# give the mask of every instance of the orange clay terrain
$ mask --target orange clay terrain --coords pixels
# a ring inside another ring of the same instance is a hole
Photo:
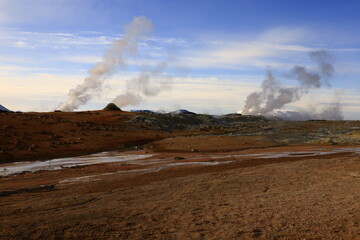
[[[228,115],[215,117],[206,115],[177,114],[133,113],[117,111],[66,112],[43,113],[0,113],[0,239],[360,239],[360,121],[320,121],[290,122],[278,120],[269,120],[255,116]]]

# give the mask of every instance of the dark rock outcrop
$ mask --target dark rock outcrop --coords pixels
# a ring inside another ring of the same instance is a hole
[[[109,103],[103,110],[110,111],[122,111],[120,108],[113,103]]]

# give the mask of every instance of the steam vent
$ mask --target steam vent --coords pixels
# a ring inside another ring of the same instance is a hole
[[[113,103],[109,103],[103,110],[112,111],[122,111],[120,108]]]

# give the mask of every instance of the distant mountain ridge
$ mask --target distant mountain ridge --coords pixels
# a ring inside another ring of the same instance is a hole
[[[0,112],[9,112],[11,111],[0,104]]]

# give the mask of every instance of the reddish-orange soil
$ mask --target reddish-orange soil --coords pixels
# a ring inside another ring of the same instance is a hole
[[[0,163],[8,162],[47,159],[88,154],[105,151],[126,149],[156,140],[171,136],[177,136],[180,134],[187,134],[186,132],[180,133],[177,131],[156,131],[142,127],[142,122],[130,124],[126,122],[130,116],[134,116],[138,115],[137,113],[110,111],[90,111],[88,112],[64,113],[63,112],[45,113],[0,113]]]
[[[269,123],[277,132],[269,134],[250,134],[251,127],[257,123],[247,123],[241,126],[245,134],[230,135],[227,128],[204,128],[197,131],[176,129],[157,130],[127,120],[136,113],[98,111],[100,112],[5,114],[0,117],[1,139],[1,167],[13,161],[47,159],[113,150],[122,150],[124,154],[154,154],[145,160],[150,164],[136,164],[106,163],[48,171],[42,171],[0,177],[0,239],[306,239],[358,239],[360,235],[360,158],[358,145],[337,135],[331,141],[312,143],[304,141],[287,143],[288,139],[309,139],[319,129],[325,128],[330,131],[344,131],[351,128],[356,129],[359,123],[337,122]],[[195,162],[208,164],[170,165],[165,163],[190,163]],[[354,135],[347,132],[343,134],[352,136],[351,140],[355,141]],[[260,158],[260,154],[266,154],[267,158]],[[262,126],[267,132],[271,127]],[[310,132],[311,136],[303,135]]]

